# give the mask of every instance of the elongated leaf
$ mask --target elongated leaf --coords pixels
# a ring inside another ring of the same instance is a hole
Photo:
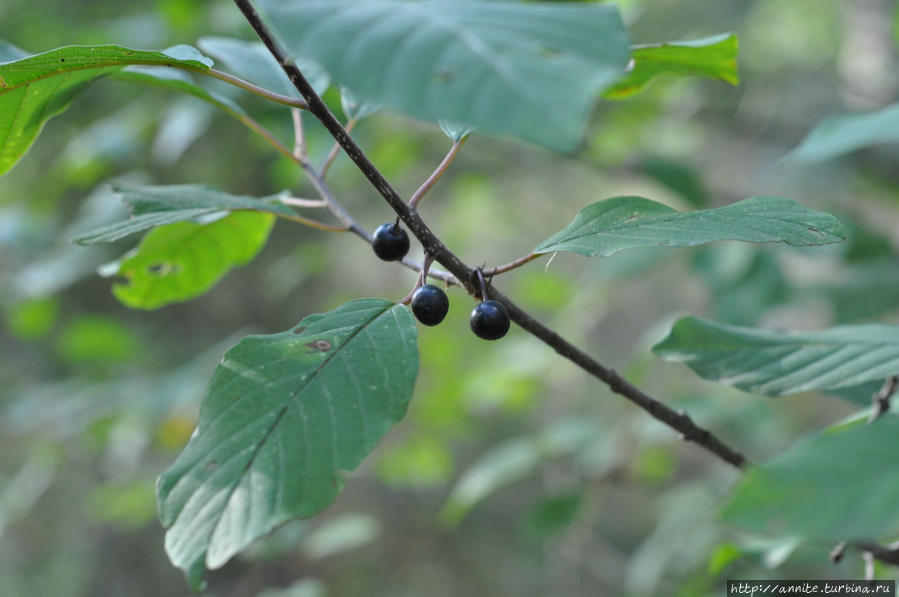
[[[65,110],[77,94],[87,85],[98,78],[120,70],[130,65],[178,66],[199,71],[207,70],[212,62],[188,46],[178,46],[162,51],[141,51],[118,46],[107,45],[103,46],[70,46],[0,64],[0,175],[9,170],[29,149],[46,121]]]
[[[819,122],[797,147],[784,160],[785,162],[810,163],[831,159],[873,145],[899,141],[899,104],[894,104],[878,111],[829,117]]]
[[[793,245],[820,245],[841,242],[845,237],[838,219],[827,214],[810,210],[790,200],[777,197],[754,197],[724,207],[687,213],[681,213],[663,204],[638,197],[617,197],[593,204],[580,211],[570,225],[545,241],[535,249],[536,254],[567,250],[587,256],[607,256],[626,248],[667,246],[674,247],[689,247],[724,240],[735,240],[760,243],[781,242]]]
[[[899,327],[876,324],[834,327],[819,332],[791,333],[726,325],[690,316],[678,321],[667,337],[653,347],[654,352],[666,359],[683,362],[704,379],[737,387],[746,391],[775,396],[815,390],[824,390],[849,387],[899,374]]]
[[[899,531],[899,476],[895,475],[895,456],[899,443],[899,417],[885,416],[870,425],[859,424],[827,430],[807,437],[759,468],[751,469],[742,480],[721,512],[725,521],[756,531],[828,541],[865,540],[892,540]]]
[[[737,60],[738,50],[738,40],[735,34],[724,34],[697,40],[672,42],[643,46],[635,46],[632,50],[632,66],[627,76],[605,92],[604,96],[613,99],[622,99],[637,93],[641,90],[654,78],[659,75],[700,76],[722,80],[733,85],[739,85]]]
[[[126,277],[129,283],[113,285],[113,293],[124,305],[140,309],[153,309],[194,298],[208,290],[232,268],[250,262],[264,245],[274,222],[273,214],[246,211],[231,214],[210,223],[177,222],[156,228],[143,238],[135,253],[125,258],[119,265],[117,274]]]
[[[197,42],[198,47],[235,75],[271,91],[299,99],[299,94],[279,64],[261,42],[250,42],[233,38],[211,36],[200,38]],[[317,93],[322,94],[328,87],[330,82],[328,74],[317,64],[300,60],[297,64]]]
[[[272,335],[247,337],[226,353],[215,373],[208,394],[201,407],[197,429],[181,456],[159,479],[157,487],[160,516],[167,531],[165,547],[172,561],[184,570],[193,585],[200,583],[204,568],[218,568],[251,542],[291,518],[310,516],[327,507],[336,497],[343,483],[339,472],[353,470],[406,411],[418,371],[417,330],[408,309],[384,300],[364,299],[352,301],[329,313],[305,317],[294,329]]]
[[[294,215],[293,211],[279,201],[279,196],[271,196],[258,199],[246,196],[227,194],[205,185],[126,186],[118,185],[113,187],[114,192],[129,206],[133,215],[131,219],[98,228],[73,239],[76,244],[87,245],[112,242],[132,234],[154,227],[185,221],[190,221],[216,213],[248,210],[271,213],[277,215]]]
[[[615,6],[590,4],[453,1],[386,1],[351,2],[336,0],[264,0],[258,3],[265,20],[292,55],[317,61],[340,83],[361,97],[429,121],[444,119],[500,134],[510,135],[568,152],[578,146],[597,96],[623,73],[629,58],[629,43]]]
[[[525,479],[531,475],[541,460],[576,452],[598,436],[601,430],[595,421],[580,419],[563,419],[552,424],[539,434],[514,438],[504,442],[483,455],[468,469],[461,476],[439,514],[444,522],[451,525],[458,524],[474,506],[498,489]]]

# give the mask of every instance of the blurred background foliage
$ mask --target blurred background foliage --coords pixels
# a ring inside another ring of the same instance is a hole
[[[635,250],[595,261],[564,253],[504,276],[498,284],[549,325],[654,395],[682,409],[760,462],[800,436],[850,414],[871,395],[760,398],[700,381],[685,368],[653,358],[647,350],[679,313],[689,312],[731,323],[797,329],[870,321],[898,322],[899,272],[896,266],[899,185],[892,147],[877,147],[813,166],[780,162],[824,116],[881,107],[896,99],[897,13],[888,0],[628,0],[619,2],[634,44],[697,38],[733,30],[740,38],[741,86],[691,79],[661,79],[631,100],[601,103],[585,143],[575,158],[476,134],[420,209],[437,232],[466,262],[497,265],[526,253],[591,202],[617,195],[641,195],[683,209],[710,207],[757,195],[782,195],[841,217],[849,235],[845,245],[806,249],[726,243],[690,250]],[[0,595],[145,596],[189,594],[181,574],[166,559],[154,501],[154,479],[174,459],[190,435],[209,376],[222,353],[245,333],[281,331],[305,316],[362,296],[400,299],[414,282],[415,273],[377,260],[357,239],[280,222],[260,256],[196,300],[150,312],[130,310],[117,302],[96,269],[132,248],[134,239],[86,249],[67,242],[78,233],[126,213],[104,183],[204,183],[232,193],[266,196],[286,188],[307,197],[312,190],[293,164],[200,101],[122,82],[100,81],[82,94],[68,112],[51,122],[27,157],[0,181],[0,443]],[[410,414],[350,478],[338,502],[319,517],[286,525],[210,577],[209,596],[424,595],[718,595],[726,578],[851,578],[861,576],[861,560],[826,561],[830,545],[801,544],[791,538],[750,536],[717,523],[712,512],[737,473],[664,428],[528,336],[515,330],[502,343],[482,343],[467,330],[471,299],[455,289],[447,322],[420,332],[422,365]],[[117,43],[138,48],[161,48],[210,35],[253,37],[231,3],[172,0],[0,2],[0,38],[34,53],[69,44]],[[409,195],[440,160],[450,144],[437,127],[381,112],[361,123],[354,134],[395,187]],[[329,178],[344,205],[370,230],[393,215],[343,156]],[[283,108],[239,95],[244,107],[287,142],[291,119]],[[322,160],[332,144],[322,129],[309,122],[309,152]],[[325,98],[339,111],[339,97],[333,88]]]

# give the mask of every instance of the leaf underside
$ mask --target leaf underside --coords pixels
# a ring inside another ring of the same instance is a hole
[[[563,151],[571,151],[579,145],[593,106],[601,92],[623,74],[630,55],[628,40],[616,7],[608,5],[455,1],[386,1],[352,2],[329,0],[264,0],[258,3],[262,16],[291,55],[319,62],[338,82],[360,97],[433,122],[443,119],[495,133],[514,136]]]
[[[131,219],[104,226],[83,234],[73,240],[76,244],[85,245],[113,242],[130,235],[150,228],[178,222],[188,221],[218,213],[247,210],[290,216],[296,213],[278,200],[281,195],[259,198],[224,193],[206,185],[164,185],[158,186],[114,185],[113,190],[132,212]]]
[[[775,396],[818,390],[845,388],[899,374],[899,326],[872,324],[836,327],[817,332],[791,333],[727,325],[689,316],[678,321],[667,337],[653,347],[653,351],[667,360],[683,362],[704,379],[736,387],[749,392]]]
[[[251,42],[232,38],[211,36],[200,38],[197,42],[198,47],[234,74],[247,81],[252,82],[270,91],[296,98],[301,97],[277,61],[261,42]],[[298,66],[317,93],[324,93],[330,84],[329,75],[317,65],[307,61],[297,61]]]
[[[209,391],[201,407],[197,429],[181,456],[157,481],[160,517],[167,530],[166,549],[173,563],[185,571],[192,585],[199,586],[205,568],[217,568],[250,543],[289,519],[314,515],[332,503],[342,486],[340,472],[353,470],[390,428],[404,416],[411,396],[418,368],[416,324],[405,307],[375,298],[352,301],[327,314],[307,316],[293,329],[278,334],[247,337],[227,352],[214,374]]]
[[[780,242],[793,245],[822,245],[844,241],[844,233],[838,220],[831,215],[810,210],[793,201],[777,197],[754,197],[720,208],[684,213],[679,212],[663,204],[638,197],[616,197],[593,204],[581,210],[571,224],[539,245],[534,252],[539,254],[566,250],[588,256],[608,256],[622,249],[642,247],[690,247],[723,240],[734,240],[759,243]]]

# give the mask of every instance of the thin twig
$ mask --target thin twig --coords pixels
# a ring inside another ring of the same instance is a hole
[[[328,224],[296,214],[286,214],[278,213],[277,216],[286,219],[300,223],[320,230],[332,232],[346,232],[351,230],[347,227]]]
[[[488,270],[484,270],[484,274],[489,277],[504,273],[518,268],[544,255],[543,254],[531,253],[527,255],[508,263]]]
[[[413,194],[409,201],[409,207],[413,209],[417,209],[417,205],[425,194],[432,188],[445,172],[454,160],[464,142],[468,139],[468,135],[454,142],[451,148],[435,170]]]
[[[899,386],[899,376],[892,376],[887,378],[881,388],[872,398],[872,402],[873,406],[871,414],[867,422],[869,424],[890,410],[890,400],[892,396],[896,391]]]
[[[326,178],[328,171],[338,155],[341,149],[340,145],[335,142],[325,160],[320,171],[320,175],[322,179]],[[353,130],[358,121],[358,119],[350,118],[344,127],[348,134]]]
[[[307,103],[302,99],[276,93],[227,73],[213,68],[207,69],[186,69],[218,79],[238,87],[276,103],[292,107],[298,109],[307,109]],[[178,66],[174,64],[171,66]]]
[[[280,201],[286,205],[303,208],[317,208],[328,207],[327,201],[320,199],[306,199],[291,197],[281,197]]]
[[[866,573],[866,580],[873,580],[873,575],[870,579],[867,576],[873,568],[873,563],[875,560],[890,565],[899,566],[899,542],[883,545],[874,542],[866,541],[856,541],[852,542],[843,542],[836,545],[832,551],[830,558],[833,563],[841,562],[847,550],[852,549],[861,552],[863,558],[865,562]]]
[[[422,244],[425,252],[429,253],[461,282],[470,294],[477,295],[474,271],[447,248],[419,216],[417,211],[408,206],[361,149],[348,134],[274,38],[248,0],[234,0],[236,5],[278,62],[307,103],[309,111],[321,122],[372,185],[405,223],[411,232]],[[748,464],[744,456],[724,443],[709,431],[697,426],[685,412],[674,410],[643,392],[623,379],[614,371],[605,367],[531,317],[501,293],[491,286],[488,290],[490,298],[504,303],[513,321],[551,347],[558,353],[605,383],[613,391],[641,407],[652,416],[678,431],[683,439],[696,443],[735,467],[740,468]]]

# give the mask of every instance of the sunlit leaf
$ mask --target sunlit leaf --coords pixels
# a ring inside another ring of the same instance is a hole
[[[724,521],[755,531],[781,535],[797,535],[805,538],[827,541],[876,540],[893,540],[899,531],[899,477],[891,473],[895,468],[894,456],[899,440],[899,417],[885,416],[870,425],[858,424],[823,431],[804,438],[760,467],[749,470],[721,511]]]
[[[131,219],[104,226],[78,236],[73,242],[84,245],[112,242],[138,232],[155,227],[179,222],[190,221],[214,214],[245,210],[271,213],[275,215],[294,215],[293,211],[278,200],[280,196],[258,198],[224,193],[206,185],[170,185],[158,186],[114,185],[113,190],[129,207],[133,215]]]
[[[405,2],[401,1],[267,0],[257,3],[266,21],[290,54],[318,62],[340,83],[361,97],[429,121],[445,119],[496,133],[519,137],[565,152],[577,148],[598,95],[623,73],[629,58],[629,45],[618,11],[613,5],[456,1]]]
[[[749,392],[777,396],[815,390],[824,390],[849,387],[899,374],[899,327],[882,324],[872,324],[834,327],[818,332],[792,333],[728,325],[691,316],[679,319],[667,337],[653,347],[655,353],[669,360],[683,362],[704,379],[734,386]]]
[[[140,309],[154,309],[173,303],[195,298],[209,289],[231,269],[250,262],[265,244],[275,219],[272,214],[245,211],[230,214],[210,223],[179,222],[155,228],[144,237],[134,253],[129,255],[118,265],[117,274],[127,279],[127,284],[115,284],[112,292],[124,305]]]
[[[198,71],[208,70],[211,61],[189,46],[178,46],[162,51],[140,51],[112,45],[97,46],[68,46],[0,64],[0,174],[5,173],[28,151],[46,121],[65,110],[78,93],[97,78],[119,71],[130,65],[179,66]]]
[[[613,99],[626,98],[640,91],[654,78],[659,75],[700,76],[721,80],[736,86],[739,82],[737,61],[738,49],[738,40],[735,34],[724,34],[702,39],[632,47],[632,67],[627,75],[604,93],[605,97]]]
[[[638,197],[615,197],[591,205],[581,210],[569,226],[546,240],[535,249],[535,253],[548,253],[558,251],[569,251],[588,256],[607,256],[623,249],[641,247],[690,247],[721,240],[735,240],[760,243],[781,242],[793,245],[820,245],[841,242],[844,238],[842,227],[837,219],[827,214],[810,210],[790,200],[777,197],[755,197],[714,209],[682,213],[662,204]]]
[[[291,518],[311,516],[334,501],[343,483],[340,472],[354,470],[373,447],[406,412],[418,370],[415,323],[407,308],[382,299],[354,300],[329,313],[305,317],[295,328],[273,335],[247,337],[226,353],[215,373],[208,394],[201,408],[197,430],[182,455],[158,480],[159,514],[167,530],[166,549],[173,563],[184,569],[192,585],[199,585],[205,568],[216,569],[254,540]]]

